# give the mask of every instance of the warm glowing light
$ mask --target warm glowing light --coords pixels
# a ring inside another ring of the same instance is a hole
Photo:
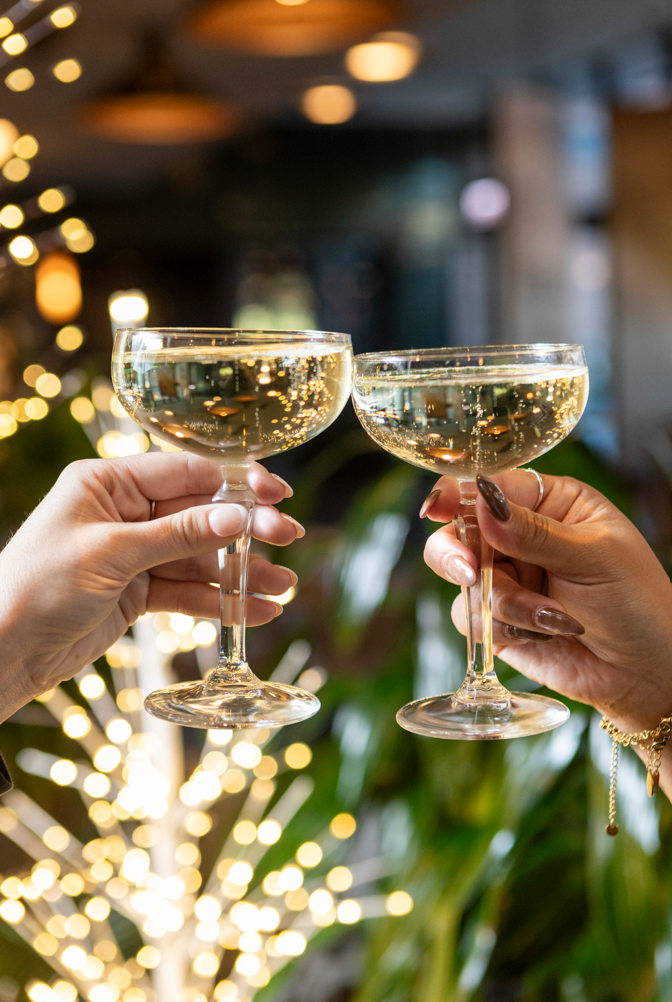
[[[132,729],[128,721],[122,718],[118,718],[110,721],[106,727],[106,734],[109,740],[117,744],[125,743],[130,737],[132,733]]]
[[[62,759],[57,761],[51,766],[50,773],[51,779],[57,784],[62,786],[69,785],[77,778],[77,768],[73,762],[69,760]]]
[[[68,896],[75,897],[82,893],[85,883],[83,879],[79,874],[72,873],[64,876],[61,881],[61,887]]]
[[[110,911],[110,907],[108,902],[104,898],[96,896],[90,899],[85,906],[85,914],[92,920],[98,922],[104,921],[109,915]]]
[[[353,924],[360,920],[362,914],[360,905],[354,900],[350,899],[341,902],[337,909],[337,916],[339,921],[344,924]]]
[[[50,849],[55,852],[62,852],[67,848],[70,842],[69,832],[60,826],[56,825],[47,829],[42,837],[44,844]]]
[[[251,821],[241,821],[233,828],[233,838],[238,844],[245,845],[249,845],[255,840],[257,832],[256,827]]]
[[[280,839],[282,833],[282,829],[279,823],[272,819],[267,819],[260,824],[257,830],[256,836],[259,842],[264,845],[272,845]]]
[[[306,767],[312,760],[312,751],[308,746],[302,743],[294,743],[287,748],[284,755],[286,764],[291,768],[296,769],[301,769]]]
[[[216,954],[209,952],[204,952],[197,955],[193,963],[193,969],[195,973],[203,977],[210,977],[214,976],[219,968],[220,961]]]
[[[25,134],[17,139],[13,146],[13,152],[18,157],[28,160],[34,157],[39,152],[39,145],[35,137],[29,134]]]
[[[2,43],[2,47],[8,55],[15,56],[24,51],[28,47],[28,43],[24,35],[20,33],[17,33],[7,36]]]
[[[12,183],[19,183],[25,179],[30,173],[30,165],[25,159],[14,157],[7,161],[2,170],[3,176]]]
[[[25,912],[25,908],[18,900],[8,899],[0,904],[0,916],[9,923],[14,924],[19,922],[23,919]]]
[[[261,908],[258,915],[258,927],[261,931],[270,932],[274,931],[278,926],[280,922],[280,917],[278,911],[270,906],[266,906]]]
[[[157,967],[160,962],[161,956],[159,950],[154,947],[148,946],[144,946],[138,953],[136,959],[141,966],[147,969],[153,969]]]
[[[257,973],[261,965],[259,958],[255,954],[241,953],[238,957],[235,963],[235,970],[239,973],[248,977]]]
[[[192,836],[201,837],[208,833],[212,827],[212,818],[205,812],[198,811],[192,812],[185,818],[185,828]]]
[[[84,424],[89,423],[94,420],[96,412],[92,402],[87,397],[78,397],[73,399],[70,405],[70,411],[73,418],[80,423]]]
[[[86,712],[80,709],[72,709],[69,713],[63,720],[62,726],[65,733],[71,738],[78,739],[88,734],[91,729],[91,722]]]
[[[34,388],[38,378],[45,373],[46,370],[40,365],[36,364],[31,364],[23,371],[23,379],[26,385]]]
[[[275,0],[280,4],[286,6],[297,6],[302,4],[308,2],[308,0]]]
[[[290,865],[283,868],[278,877],[278,881],[283,890],[288,891],[293,891],[298,889],[303,883],[303,873],[298,867]]]
[[[329,888],[334,891],[339,892],[348,890],[353,885],[353,874],[346,866],[337,866],[331,870],[327,876],[326,881]]]
[[[231,752],[231,756],[236,763],[245,768],[253,768],[258,765],[262,758],[262,754],[259,748],[255,745],[248,742],[240,741],[233,746]]]
[[[85,951],[81,948],[76,946],[69,946],[64,951],[61,957],[61,960],[64,966],[72,970],[82,970],[86,962],[87,958]]]
[[[32,420],[41,420],[50,412],[47,403],[41,398],[35,397],[28,400],[25,405],[25,411],[27,416]]]
[[[206,647],[214,643],[217,638],[217,631],[213,623],[206,621],[200,621],[195,626],[193,630],[193,638],[198,646]]]
[[[10,229],[16,229],[21,225],[24,219],[24,213],[17,205],[9,204],[0,209],[0,224],[4,227]]]
[[[84,338],[81,328],[73,325],[69,325],[62,328],[57,334],[55,339],[57,347],[63,351],[70,352],[77,350],[82,345]]]
[[[199,919],[204,922],[216,922],[219,918],[221,914],[221,907],[215,898],[209,895],[205,895],[198,899],[194,907],[194,912]]]
[[[19,132],[15,125],[7,119],[0,119],[0,164],[4,165],[12,156],[14,144],[19,137]]]
[[[346,53],[345,62],[348,72],[355,78],[369,82],[382,82],[398,80],[409,76],[417,65],[421,52],[419,40],[413,35],[403,32],[385,32],[374,37],[371,42],[353,46]]]
[[[72,320],[79,314],[82,304],[82,296],[79,266],[73,257],[64,251],[54,251],[44,256],[36,270],[36,303],[40,313],[49,323],[60,324],[67,323]]]
[[[107,433],[100,438],[96,444],[96,448],[100,456],[104,458],[118,458],[141,454],[147,451],[149,447],[149,441],[146,435],[140,431],[127,435],[115,430]],[[165,649],[157,637],[157,645],[161,651]],[[167,631],[173,636],[172,631]]]
[[[249,883],[253,877],[254,871],[251,865],[245,861],[235,862],[229,869],[228,880],[235,885],[243,886]]]
[[[0,885],[0,891],[8,897],[17,899],[21,896],[22,890],[22,883],[17,877],[8,877]]]
[[[9,34],[13,30],[14,25],[11,19],[6,16],[0,17],[0,37],[4,37]]]
[[[24,67],[15,69],[6,76],[5,80],[5,84],[11,91],[19,93],[30,89],[35,84],[35,78],[31,71]]]
[[[302,110],[307,119],[317,124],[331,125],[344,123],[353,117],[357,109],[357,103],[354,93],[348,88],[342,85],[331,84],[313,86],[305,91],[302,97]]]
[[[226,729],[210,729],[208,732],[208,738],[210,742],[218,746],[222,746],[228,744],[231,740],[233,731]]]
[[[76,59],[70,58],[61,61],[54,66],[52,70],[54,76],[60,81],[66,83],[73,82],[78,79],[82,74],[82,68],[80,63]]]
[[[10,253],[17,263],[26,266],[34,263],[38,260],[39,256],[36,245],[31,238],[24,236],[18,236],[11,241],[8,248]]]
[[[61,384],[60,380],[55,374],[47,372],[38,377],[35,386],[36,390],[43,396],[48,398],[52,398],[58,395],[61,390]]]
[[[322,850],[318,844],[314,842],[307,842],[300,846],[296,854],[297,861],[304,867],[311,868],[319,864],[323,855]]]
[[[218,751],[213,751],[207,753],[204,757],[202,765],[204,770],[212,773],[218,776],[225,772],[227,767],[228,761],[225,755]]]
[[[88,775],[84,781],[83,787],[85,792],[91,797],[98,799],[107,795],[111,787],[109,778],[104,774],[97,772],[93,772]]]
[[[106,690],[105,682],[97,673],[91,673],[85,675],[78,679],[78,684],[80,691],[87,699],[92,700],[100,698]]]
[[[287,956],[299,956],[305,951],[306,945],[306,939],[301,933],[292,930],[288,930],[279,934],[276,940],[276,949],[279,954]]]
[[[58,28],[65,28],[73,24],[77,16],[76,10],[72,7],[66,6],[53,11],[50,16],[52,23]]]
[[[190,866],[197,865],[200,861],[200,853],[197,846],[192,843],[188,842],[180,844],[175,852],[175,856],[178,863],[183,866]]]
[[[414,902],[412,898],[407,892],[401,891],[395,891],[388,896],[386,900],[386,909],[389,914],[395,916],[399,916],[407,914],[412,910]]]
[[[118,765],[121,759],[121,754],[118,748],[113,745],[104,745],[99,748],[95,754],[93,761],[95,766],[98,771],[106,773],[112,772]]]
[[[145,319],[148,313],[148,301],[146,296],[138,290],[130,290],[126,292],[116,292],[109,298],[109,311],[112,319],[121,323],[126,322],[137,323]]]
[[[50,188],[41,193],[38,199],[39,208],[44,212],[49,213],[55,213],[61,210],[66,204],[66,197],[60,189],[56,188]]]
[[[93,236],[86,225],[82,220],[75,218],[70,218],[61,225],[60,229],[65,241],[67,248],[74,253],[84,253],[91,249],[94,244],[94,240]]]
[[[10,414],[4,413],[0,413],[0,439],[8,437],[15,433],[17,431],[18,425],[16,419]]]
[[[328,913],[333,905],[333,897],[329,892],[323,889],[318,889],[309,896],[309,907],[311,911],[319,915]]]
[[[351,837],[356,830],[357,825],[356,821],[352,815],[345,813],[341,813],[334,817],[330,825],[330,831],[337,839],[346,839]]]
[[[235,1002],[238,995],[237,985],[229,980],[225,980],[218,983],[215,989],[214,996],[216,1002]]]

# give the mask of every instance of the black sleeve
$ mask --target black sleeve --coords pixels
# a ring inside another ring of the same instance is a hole
[[[12,789],[13,783],[11,777],[4,760],[0,756],[0,795],[7,793]]]

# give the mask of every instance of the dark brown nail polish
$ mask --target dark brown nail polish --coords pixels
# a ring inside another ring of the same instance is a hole
[[[549,641],[554,637],[547,635],[538,633],[506,624],[503,628],[503,633],[508,639],[535,643]]]
[[[508,502],[503,493],[497,485],[486,477],[477,474],[476,481],[478,489],[493,516],[501,522],[505,522],[509,520],[511,516],[511,511]]]
[[[440,495],[441,493],[440,489],[434,489],[428,496],[423,503],[420,510],[419,515],[420,518],[425,518],[428,512]]]
[[[556,634],[575,636],[579,636],[585,633],[585,629],[582,624],[570,616],[555,609],[549,608],[539,608],[534,613],[532,618],[535,625],[542,629],[549,631]]]

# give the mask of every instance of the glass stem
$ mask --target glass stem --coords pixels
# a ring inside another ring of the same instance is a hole
[[[221,622],[219,666],[208,676],[208,682],[233,688],[258,685],[259,681],[247,665],[245,643],[247,583],[252,522],[256,498],[247,481],[247,469],[243,467],[222,467],[224,479],[221,487],[213,498],[213,502],[234,503],[246,510],[247,516],[240,534],[232,543],[218,551],[220,578],[220,616]]]
[[[474,481],[461,483],[461,502],[455,521],[458,538],[475,554],[479,573],[474,586],[462,586],[467,623],[468,670],[464,681],[455,695],[460,700],[471,703],[476,702],[506,704],[510,698],[510,692],[499,682],[494,668],[492,630],[492,597],[493,549],[482,536],[475,511],[477,489]]]

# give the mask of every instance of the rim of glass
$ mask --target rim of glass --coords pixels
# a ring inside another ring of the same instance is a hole
[[[440,348],[407,349],[396,351],[368,353],[361,353],[354,356],[354,361],[392,360],[398,358],[404,360],[410,360],[419,356],[423,358],[460,358],[483,355],[495,356],[514,352],[527,355],[585,351],[584,346],[580,344],[562,343],[540,343],[497,345],[488,345],[465,347],[454,347],[448,346]]]
[[[268,329],[212,328],[190,328],[186,327],[176,328],[140,327],[142,328],[121,327],[116,329],[116,335],[131,335],[144,334],[169,335],[207,338],[230,335],[257,340],[268,338],[284,340],[316,340],[351,341],[350,335],[344,333],[312,330]]]

